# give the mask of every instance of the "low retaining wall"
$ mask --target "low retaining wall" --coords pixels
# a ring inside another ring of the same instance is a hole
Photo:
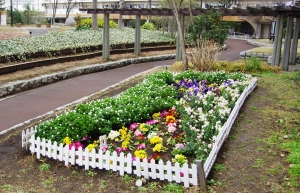
[[[126,59],[114,62],[109,62],[102,64],[97,64],[76,68],[66,72],[60,72],[51,74],[43,75],[42,76],[26,80],[12,82],[2,86],[0,86],[0,97],[4,97],[10,95],[23,91],[35,88],[56,82],[67,79],[87,74],[92,73],[108,70],[125,66],[133,64],[148,62],[158,61],[174,59],[176,54],[171,54],[169,55],[163,55],[157,56],[145,57],[130,59]]]

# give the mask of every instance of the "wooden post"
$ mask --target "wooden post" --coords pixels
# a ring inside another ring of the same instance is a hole
[[[136,15],[135,30],[135,36],[134,51],[135,55],[140,56],[141,50],[141,17],[140,15]]]
[[[103,40],[102,57],[105,59],[109,59],[110,52],[109,35],[109,14],[105,13],[104,15],[104,19],[103,34]]]
[[[196,162],[198,175],[198,179],[201,187],[201,191],[205,192],[207,191],[207,187],[205,175],[203,167],[202,161],[198,160]]]
[[[279,14],[277,20],[276,28],[275,33],[275,37],[273,49],[272,58],[272,66],[279,66],[280,64],[281,53],[282,41],[283,26],[284,20],[284,14]]]
[[[294,64],[295,66],[296,62],[297,55],[298,39],[299,32],[300,22],[300,17],[297,17],[296,20],[294,27],[294,30],[292,44],[291,49],[290,60],[290,64]]]
[[[294,17],[292,16],[288,16],[286,31],[285,38],[283,54],[282,61],[282,70],[287,71],[288,71],[289,64],[289,60],[291,44],[292,31],[293,21]]]

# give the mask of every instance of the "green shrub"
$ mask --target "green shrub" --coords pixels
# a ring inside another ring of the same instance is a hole
[[[77,30],[88,29],[92,28],[92,18],[80,18],[79,22],[76,24],[76,28]],[[100,18],[99,18],[97,22],[99,28],[103,28],[104,24],[104,19]],[[112,28],[117,28],[117,24],[112,20],[110,20],[109,23],[109,27]]]
[[[219,70],[223,70],[229,72],[237,72],[250,73],[254,73],[269,72],[278,73],[282,71],[281,68],[280,68],[276,66],[272,66],[262,61],[257,61],[256,59],[252,59],[247,62],[246,64],[244,60],[240,60],[232,62],[228,61],[218,61],[215,63],[214,70],[218,71]]]
[[[152,23],[147,22],[145,23],[141,26],[141,29],[154,30],[156,30],[156,28],[154,24]]]

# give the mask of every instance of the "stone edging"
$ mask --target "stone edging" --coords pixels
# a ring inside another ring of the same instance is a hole
[[[98,72],[126,66],[140,63],[158,61],[174,59],[176,54],[168,54],[170,55],[165,55],[145,57],[127,59],[99,64],[90,65],[82,67],[72,69],[68,71],[64,72],[60,72],[44,75],[30,79],[11,82],[0,87],[0,97],[4,97],[20,92],[46,85],[57,82],[63,80],[76,77],[87,74]]]

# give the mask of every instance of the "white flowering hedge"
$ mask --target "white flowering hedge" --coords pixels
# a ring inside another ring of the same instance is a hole
[[[29,38],[22,38],[4,41],[0,41],[0,56],[19,55],[20,59],[25,53],[33,53],[42,52],[57,51],[65,49],[85,48],[91,46],[97,46],[102,45],[103,39],[103,33],[102,28],[98,30],[81,30],[77,31],[73,30],[67,31],[52,32],[41,36]],[[110,28],[110,45],[134,43],[135,37],[135,33],[134,29],[130,28],[126,28],[120,29]],[[163,33],[159,31],[141,30],[141,43],[168,42],[174,42],[174,38],[171,38],[167,33],[163,34]]]
[[[39,137],[66,144],[75,144],[81,147],[99,148],[95,141],[90,140],[90,144],[87,143],[86,139],[98,139],[100,135],[107,134],[109,139],[121,136],[122,141],[122,146],[116,149],[127,151],[132,148],[122,147],[128,145],[132,145],[128,128],[130,128],[136,137],[142,137],[145,141],[143,134],[150,133],[153,128],[156,133],[160,133],[159,128],[150,126],[158,121],[150,120],[162,115],[165,110],[172,114],[166,117],[165,122],[168,132],[173,133],[172,137],[168,143],[171,144],[173,140],[176,148],[171,151],[177,155],[193,156],[195,159],[205,161],[213,146],[217,136],[243,90],[253,80],[250,75],[239,73],[214,72],[208,73],[189,71],[180,74],[174,75],[167,71],[164,71],[147,76],[143,82],[134,87],[129,89],[118,97],[102,99],[83,104],[79,104],[75,109],[64,113],[51,120],[44,122],[37,126],[37,131],[34,137]],[[145,155],[145,151],[139,150],[134,155],[141,158]],[[135,130],[139,124],[139,134]],[[185,160],[176,160],[180,163],[184,163]],[[160,142],[160,150],[164,147]],[[176,140],[181,139],[180,143]],[[178,136],[174,131],[178,132]]]

